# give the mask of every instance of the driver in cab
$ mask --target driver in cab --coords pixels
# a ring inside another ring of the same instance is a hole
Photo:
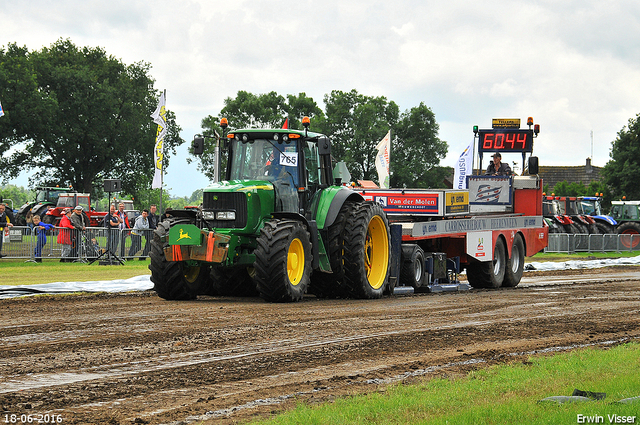
[[[504,176],[511,175],[512,172],[509,165],[501,162],[501,153],[497,152],[492,156],[493,160],[487,168],[485,175]]]

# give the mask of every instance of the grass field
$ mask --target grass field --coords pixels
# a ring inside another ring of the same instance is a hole
[[[61,263],[55,260],[45,260],[41,263],[24,262],[26,260],[8,260],[4,257],[0,262],[0,273],[3,279],[1,285],[22,285],[41,284],[55,282],[68,282],[125,279],[137,276],[151,274],[148,268],[149,260],[142,261],[136,260],[128,261],[123,265],[100,265],[96,262],[90,265],[85,263]]]
[[[619,400],[640,396],[640,344],[626,344],[608,349],[584,349],[548,357],[529,358],[529,361],[479,370],[457,379],[435,379],[414,385],[397,385],[387,388],[385,392],[339,399],[333,403],[312,407],[301,404],[293,411],[268,420],[254,423],[275,425],[306,424],[330,425],[347,424],[445,424],[471,425],[494,424],[562,424],[588,423],[586,419],[580,423],[580,417],[602,418],[602,423],[610,423],[609,418],[635,418],[634,423],[640,423],[640,400],[630,404],[618,404]],[[538,401],[551,396],[568,396],[576,389],[606,393],[605,400],[563,404]]]

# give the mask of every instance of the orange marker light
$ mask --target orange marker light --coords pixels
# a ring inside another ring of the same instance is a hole
[[[304,127],[309,127],[310,125],[310,118],[308,116],[304,116],[302,120],[302,123]]]
[[[533,126],[533,119],[532,117],[528,117],[527,120],[527,125],[531,126],[532,124]]]

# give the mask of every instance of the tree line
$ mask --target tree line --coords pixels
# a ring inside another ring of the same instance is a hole
[[[156,126],[150,118],[157,105],[160,92],[155,89],[150,63],[140,62],[128,65],[110,55],[102,48],[78,47],[68,39],[59,39],[49,47],[31,51],[14,43],[0,49],[0,98],[6,114],[0,118],[0,163],[4,183],[24,171],[36,170],[32,184],[46,186],[69,185],[98,197],[102,197],[102,183],[105,178],[121,178],[124,193],[145,204],[158,201],[150,187]],[[312,130],[329,136],[332,140],[334,160],[346,162],[353,179],[378,180],[375,165],[376,146],[390,129],[392,136],[391,187],[443,187],[443,179],[451,175],[451,168],[440,165],[449,145],[438,137],[439,126],[432,110],[423,102],[402,112],[396,103],[383,96],[367,96],[354,89],[350,91],[335,90],[323,96],[323,107],[304,93],[282,95],[275,92],[260,94],[238,91],[235,97],[227,97],[220,112],[203,117],[201,124],[204,133],[221,132],[218,119],[226,117],[232,128],[281,127],[286,118],[290,128],[302,129],[302,116],[310,116]],[[612,197],[626,195],[628,199],[640,199],[640,187],[635,182],[640,179],[640,123],[637,115],[618,134],[612,144],[611,159],[602,170],[603,184]],[[164,142],[164,163],[166,168],[179,145],[186,143],[180,136],[181,129],[173,112],[167,110],[167,135]],[[204,155],[190,158],[208,178],[213,176],[213,145],[208,145]]]

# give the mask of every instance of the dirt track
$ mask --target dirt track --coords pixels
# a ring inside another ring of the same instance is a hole
[[[57,296],[35,297],[0,301],[0,409],[0,414],[61,415],[64,424],[196,423],[221,424],[241,422],[288,408],[298,400],[325,402],[347,394],[382,391],[388,383],[457,374],[498,362],[520,361],[524,355],[543,350],[594,344],[602,346],[640,338],[640,267],[621,267],[605,269],[556,272],[551,275],[540,272],[527,273],[520,287],[508,290],[397,296],[376,301],[307,299],[295,304],[266,304],[259,299],[204,298],[191,302],[166,302],[151,293],[116,295]],[[586,277],[592,279],[585,283],[570,283]],[[551,282],[561,276],[562,283]]]

